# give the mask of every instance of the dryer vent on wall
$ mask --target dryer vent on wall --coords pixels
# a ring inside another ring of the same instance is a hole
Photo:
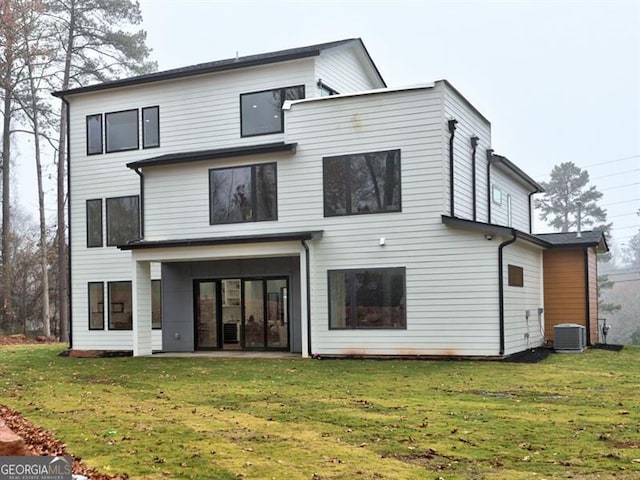
[[[583,351],[586,347],[586,330],[584,326],[576,324],[564,323],[566,324],[559,324],[554,326],[554,349],[559,352],[571,352],[578,353]]]

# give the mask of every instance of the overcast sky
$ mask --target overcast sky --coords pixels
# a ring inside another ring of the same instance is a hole
[[[447,78],[492,122],[492,141],[495,152],[508,157],[538,181],[546,181],[553,166],[569,160],[590,171],[592,183],[605,194],[601,203],[608,211],[617,245],[622,244],[637,231],[640,220],[634,213],[640,209],[640,1],[482,1],[286,1],[140,0],[149,45],[160,70],[236,56],[236,50],[241,56],[360,36],[389,86],[397,87]],[[24,190],[20,201],[36,206],[35,193],[32,200]]]

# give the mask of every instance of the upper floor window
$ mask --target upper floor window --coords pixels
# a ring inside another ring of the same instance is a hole
[[[396,212],[401,210],[401,185],[400,150],[385,151],[330,157],[324,157],[323,162],[324,216],[330,216],[390,212]]]
[[[86,116],[86,131],[87,151],[87,155],[99,154],[103,153],[102,121],[102,120],[102,114],[96,114]]]
[[[279,133],[284,132],[284,118],[282,110],[282,106],[286,100],[295,100],[305,98],[305,91],[304,86],[296,86],[243,94],[240,95],[241,119],[241,137]]]
[[[406,328],[405,301],[405,268],[400,266],[395,268],[381,268],[338,270],[328,270],[330,329],[384,328],[389,329]]]
[[[502,205],[502,191],[498,186],[494,184],[492,187],[492,198],[493,202],[499,205]]]
[[[102,212],[102,199],[92,199],[86,201],[86,213],[87,235],[87,247],[103,247]]]
[[[106,153],[138,149],[139,148],[138,113],[137,109],[124,111],[107,113],[105,114],[106,132]]]
[[[142,134],[143,148],[152,148],[160,146],[159,133],[159,107],[157,106],[142,108]]]
[[[277,172],[275,163],[254,165],[213,169],[209,171],[210,193],[210,224],[221,224],[256,221],[277,220]]]
[[[139,197],[137,196],[130,196],[106,198],[107,235],[107,246],[112,246],[123,245],[132,240],[138,240],[140,236],[139,201]]]

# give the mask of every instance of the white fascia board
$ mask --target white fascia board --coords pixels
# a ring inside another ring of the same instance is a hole
[[[419,84],[397,88],[386,88],[367,90],[358,92],[311,98],[296,100],[286,100],[282,108],[284,110],[290,110],[293,105],[313,102],[328,101],[333,99],[357,97],[369,95],[418,90],[434,88],[436,84],[433,82],[428,83]]]

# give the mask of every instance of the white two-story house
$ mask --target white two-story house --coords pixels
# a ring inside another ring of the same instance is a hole
[[[135,356],[159,351],[236,350],[285,350],[308,356],[470,356],[503,357],[544,343],[543,251],[553,246],[549,241],[531,234],[532,196],[542,187],[506,158],[492,153],[490,123],[446,80],[402,89],[387,87],[361,40],[348,40],[215,62],[56,92],[69,106],[69,160],[72,350],[132,351]]]

